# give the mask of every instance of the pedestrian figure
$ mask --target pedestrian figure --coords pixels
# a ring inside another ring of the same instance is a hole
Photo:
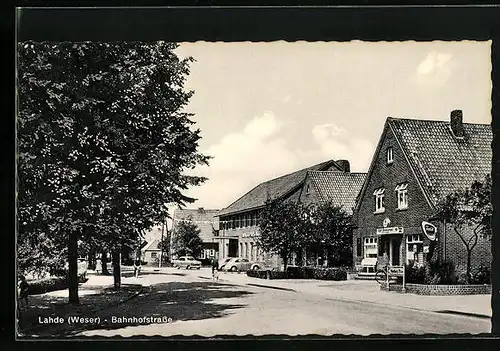
[[[24,307],[22,306],[28,307],[29,286],[24,276],[22,274],[19,278],[18,285],[18,293],[19,301],[18,308]]]
[[[100,274],[100,271],[102,267],[101,268],[102,264],[102,263],[100,258],[99,257],[96,261],[95,272],[96,274]]]
[[[134,262],[134,276],[137,278],[139,276],[141,268],[141,260],[136,258],[136,260]]]
[[[218,281],[219,277],[218,267],[218,263],[216,259],[214,257],[212,260],[212,279]]]

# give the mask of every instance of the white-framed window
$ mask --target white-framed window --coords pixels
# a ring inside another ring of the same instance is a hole
[[[307,184],[306,187],[306,195],[309,195],[310,193],[310,184]]]
[[[384,188],[379,188],[375,190],[373,194],[375,198],[375,213],[381,213],[385,212],[384,202],[385,190]]]
[[[209,252],[210,257],[214,257],[215,255],[215,250],[214,249],[210,249]]]
[[[407,186],[408,188],[408,183],[403,183],[396,186],[395,190],[397,194],[398,208],[399,209],[407,209],[408,207],[408,191]]]
[[[393,153],[393,149],[392,147],[388,147],[386,150],[386,160],[388,166],[394,162]]]
[[[412,260],[416,263],[417,266],[420,266],[424,264],[423,241],[422,235],[418,234],[414,234],[406,236],[407,256],[406,254],[407,259],[407,263]]]
[[[364,258],[377,258],[378,246],[378,238],[374,237],[365,237],[364,240]]]

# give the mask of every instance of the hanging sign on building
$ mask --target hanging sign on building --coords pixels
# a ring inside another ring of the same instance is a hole
[[[424,221],[422,223],[422,229],[424,233],[429,239],[429,240],[434,241],[436,240],[437,227],[431,223]]]
[[[253,232],[255,233],[244,233],[240,236],[243,238],[258,237],[259,235],[259,233],[257,232]]]
[[[403,234],[404,232],[404,227],[387,227],[383,228],[377,228],[376,231],[377,235],[397,234]]]

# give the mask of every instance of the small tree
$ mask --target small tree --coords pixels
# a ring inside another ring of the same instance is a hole
[[[491,178],[488,174],[482,181],[474,181],[469,189],[458,190],[446,196],[443,200],[438,203],[436,216],[434,218],[445,221],[452,226],[454,231],[460,239],[464,246],[467,252],[466,265],[466,278],[468,283],[471,276],[471,261],[472,253],[478,242],[480,235],[487,237],[491,237],[491,222],[492,208],[490,200],[491,194]]]
[[[174,234],[174,239],[172,244],[173,250],[176,254],[180,256],[189,254],[195,257],[199,257],[203,249],[203,243],[200,237],[200,229],[193,223],[185,221],[187,222],[180,222],[175,229]]]
[[[268,200],[260,216],[259,228],[261,233],[259,238],[258,245],[265,251],[278,254],[284,263],[284,269],[286,270],[289,259],[292,253],[301,249],[304,241],[304,227],[305,223],[304,218],[304,207],[299,204]]]
[[[322,249],[326,252],[326,257],[330,258],[329,263],[333,265],[350,265],[352,262],[352,238],[351,217],[340,207],[335,205],[330,201],[317,205],[312,214],[312,223],[313,227],[311,231],[312,235],[311,242]]]

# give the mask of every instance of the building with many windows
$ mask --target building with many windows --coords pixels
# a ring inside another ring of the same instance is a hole
[[[492,153],[491,149],[492,133],[489,125],[463,123],[462,110],[451,111],[450,121],[446,121],[388,118],[385,125],[354,211],[353,222],[355,227],[353,242],[354,262],[374,268],[375,264],[399,266],[412,260],[421,265],[428,259],[450,259],[460,271],[465,266],[466,255],[464,246],[460,238],[449,225],[433,220],[438,201],[455,190],[468,188],[476,180],[480,180],[491,173],[491,165]],[[490,242],[480,236],[477,246],[472,253],[472,267],[478,267],[481,263],[489,265],[491,259]]]
[[[257,244],[259,235],[258,229],[260,212],[265,205],[267,199],[273,199],[281,201],[300,201],[306,203],[317,203],[327,200],[331,200],[351,213],[357,196],[364,180],[365,174],[359,173],[350,173],[350,166],[348,160],[340,160],[336,161],[330,160],[265,182],[260,184],[219,212],[220,227],[219,244],[220,257],[243,257],[253,261],[263,261],[272,266],[277,267],[282,264],[279,258],[261,251]]]
[[[183,221],[192,223],[196,225],[200,231],[200,237],[203,243],[203,250],[200,257],[196,257],[201,260],[203,264],[208,264],[211,259],[218,259],[219,243],[218,244],[219,226],[219,221],[217,216],[220,210],[215,209],[205,209],[201,207],[196,209],[175,209],[172,219],[173,223],[172,224],[171,243],[175,238],[175,231],[178,224]]]

